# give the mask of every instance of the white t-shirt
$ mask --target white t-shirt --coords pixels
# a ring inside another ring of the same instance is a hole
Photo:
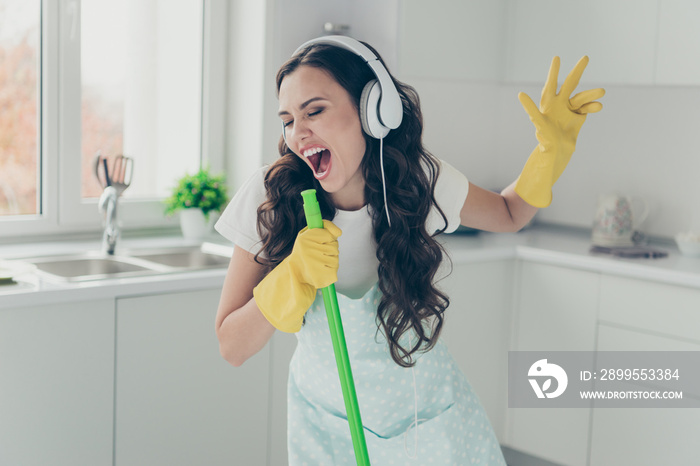
[[[339,263],[337,291],[351,298],[359,298],[378,280],[377,269],[379,264],[376,255],[376,250],[369,207],[364,207],[355,211],[337,210],[333,223],[343,231],[339,239]],[[262,243],[257,231],[257,209],[266,199],[266,192],[264,186],[264,176],[268,169],[267,165],[255,172],[237,192],[216,223],[215,228],[219,233],[239,247],[253,254],[260,252]],[[447,218],[446,232],[453,232],[460,225],[460,212],[468,193],[468,180],[463,174],[444,161],[440,161],[441,168],[435,189],[435,199]],[[433,207],[426,220],[426,230],[430,233],[437,231],[445,226],[439,212]]]

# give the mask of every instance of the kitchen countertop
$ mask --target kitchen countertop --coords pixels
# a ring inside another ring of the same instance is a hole
[[[700,258],[683,256],[672,241],[652,241],[648,246],[656,250],[667,252],[669,256],[662,258],[620,258],[605,254],[593,254],[589,251],[591,247],[590,231],[547,225],[537,225],[517,233],[480,233],[476,235],[445,235],[444,243],[454,263],[513,258],[583,270],[696,288],[700,288]]]
[[[4,308],[90,300],[164,293],[204,289],[219,288],[223,285],[226,268],[183,272],[177,272],[137,277],[105,279],[80,282],[67,282],[55,281],[38,274],[26,274],[16,278],[16,283],[0,285],[0,309]],[[76,241],[39,242],[23,244],[0,245],[0,258],[7,260],[20,260],[27,257],[36,257],[46,255],[63,255],[93,251],[100,251],[101,245],[100,241]],[[198,244],[184,239],[180,235],[122,239],[118,245],[117,254],[122,249],[160,248],[190,246]],[[222,237],[213,236],[205,239],[222,245]]]
[[[669,252],[668,257],[656,259],[624,259],[590,253],[590,233],[563,227],[536,225],[518,233],[481,233],[469,235],[444,235],[440,237],[454,263],[473,263],[509,259],[518,259],[670,284],[700,288],[700,258],[683,257],[673,243],[652,243],[651,247]],[[225,268],[199,271],[90,281],[75,283],[54,282],[36,274],[28,274],[18,277],[16,284],[0,285],[0,308],[4,308],[88,300],[173,292],[221,287],[226,273]],[[100,241],[63,241],[5,245],[0,245],[0,257],[7,259],[100,250]],[[143,248],[193,245],[178,236],[125,239],[120,243],[123,248]],[[212,236],[209,240],[225,245],[221,237]]]

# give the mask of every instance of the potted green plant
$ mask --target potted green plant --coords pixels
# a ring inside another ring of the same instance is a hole
[[[170,216],[180,211],[180,223],[182,231],[184,237],[190,239],[201,239],[210,232],[215,219],[212,213],[219,213],[224,208],[228,201],[226,183],[224,174],[213,175],[208,168],[202,168],[194,175],[187,174],[178,180],[177,184],[173,190],[172,195],[165,200],[165,214]]]

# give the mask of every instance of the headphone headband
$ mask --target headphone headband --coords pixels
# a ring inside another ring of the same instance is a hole
[[[306,42],[296,49],[293,55],[297,54],[303,49],[314,44],[327,44],[336,46],[351,51],[363,59],[373,71],[379,83],[381,90],[381,98],[379,102],[378,115],[380,120],[383,125],[390,129],[397,129],[401,123],[403,115],[403,108],[400,97],[388,72],[373,52],[363,44],[351,37],[335,35],[331,35],[313,39]]]

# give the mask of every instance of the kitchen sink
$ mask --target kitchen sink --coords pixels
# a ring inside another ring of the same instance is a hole
[[[118,278],[148,274],[157,273],[161,271],[151,267],[147,264],[139,264],[118,256],[112,256],[92,257],[86,254],[78,254],[63,256],[51,256],[27,259],[35,265],[37,269],[47,275],[67,281],[82,281],[109,278]]]
[[[35,265],[40,273],[50,278],[62,281],[76,282],[114,278],[124,278],[209,269],[222,269],[227,267],[230,259],[225,248],[206,243],[202,246],[182,247],[172,247],[126,250],[113,256],[95,252],[82,253],[69,255],[36,257],[23,259]]]
[[[207,249],[207,244],[199,247],[165,248],[161,249],[143,250],[136,250],[125,253],[130,257],[136,258],[173,268],[195,270],[217,268],[227,268],[231,257]]]

